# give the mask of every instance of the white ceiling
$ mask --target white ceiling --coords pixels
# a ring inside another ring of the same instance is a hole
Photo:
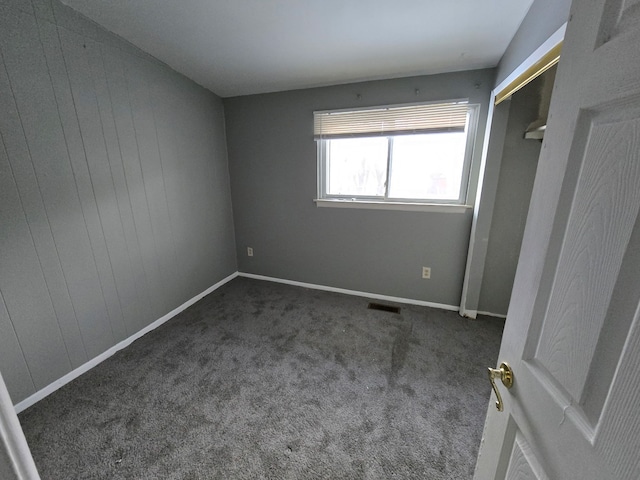
[[[225,97],[370,80],[447,72],[496,66],[529,8],[533,0],[107,0],[61,0],[65,3],[219,95]]]

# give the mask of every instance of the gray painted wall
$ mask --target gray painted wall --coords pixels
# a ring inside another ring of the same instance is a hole
[[[509,45],[498,65],[495,85],[499,84],[508,76],[531,54],[568,20],[571,0],[535,0]]]
[[[542,142],[535,140],[524,140],[523,134],[529,124],[538,118],[539,92],[543,78],[539,77],[514,95],[509,103],[509,113],[494,206],[479,300],[478,310],[493,313],[506,315],[510,299],[534,181]]]
[[[233,272],[237,270],[222,100],[54,0],[0,0],[0,289],[0,367],[14,402],[20,401],[134,333]]]
[[[469,199],[475,198],[475,185],[485,126],[490,88],[493,84],[493,70],[474,71],[230,98],[224,100],[239,267],[239,271],[329,286],[453,305],[459,304],[472,215],[471,208],[465,213],[433,213],[352,209],[319,208],[312,202],[316,195],[316,144],[313,138],[313,110],[319,110],[469,97],[471,102],[482,104],[475,151],[474,183]],[[421,266],[432,266],[432,280],[422,280]],[[254,257],[247,257],[246,246],[254,247]]]

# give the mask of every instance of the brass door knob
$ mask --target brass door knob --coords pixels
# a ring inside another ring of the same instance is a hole
[[[514,376],[513,378],[513,372],[511,368],[506,362],[502,362],[499,369],[488,368],[488,373],[490,382],[495,393],[497,398],[496,407],[498,411],[503,411],[503,402],[495,381],[496,378],[500,378],[502,382],[506,388],[511,388],[513,385]]]

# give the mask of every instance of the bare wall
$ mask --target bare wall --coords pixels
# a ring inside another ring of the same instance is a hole
[[[313,201],[316,195],[316,143],[313,138],[313,110],[320,110],[462,98],[481,104],[480,120],[475,150],[471,199],[475,198],[475,188],[490,91],[494,70],[474,71],[345,85],[224,99],[238,257],[240,271],[298,281],[451,305],[459,304],[470,230],[472,210],[462,213],[436,213],[351,209],[317,208]],[[432,280],[421,279],[421,266],[431,266]],[[249,258],[245,249],[253,246],[254,256]]]
[[[0,367],[14,402],[20,401],[154,321],[237,269],[222,103],[219,98],[54,0],[0,0],[0,281]]]
[[[571,0],[535,0],[510,43],[499,63],[497,70],[495,85],[498,85],[508,76],[530,55],[568,20],[571,3]]]

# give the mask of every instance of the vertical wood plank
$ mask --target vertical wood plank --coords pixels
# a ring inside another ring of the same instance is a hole
[[[137,142],[139,147],[139,156],[145,193],[149,209],[151,223],[157,251],[156,252],[160,275],[162,279],[174,279],[177,268],[173,236],[167,210],[165,185],[151,100],[149,95],[150,83],[153,79],[146,61],[141,60],[131,61],[132,57],[124,56],[127,78]],[[180,298],[175,289],[166,289],[169,310],[180,304]]]
[[[105,230],[109,232],[117,231],[118,235],[114,238],[108,238],[108,243],[115,245],[112,261],[125,318],[131,332],[137,331],[147,325],[151,318],[142,314],[143,308],[147,306],[148,296],[144,282],[135,278],[133,266],[133,256],[137,253],[136,264],[141,271],[139,252],[134,248],[134,254],[130,250],[130,244],[135,243],[127,239],[135,239],[135,231],[131,228],[132,216],[130,206],[130,201],[126,187],[121,155],[112,110],[112,106],[106,78],[103,59],[103,46],[95,43],[88,52],[89,68],[93,81],[96,97],[98,117],[106,150],[108,171],[110,175],[109,193],[115,201],[115,213],[111,219],[112,228],[105,225]]]
[[[88,355],[92,357],[102,353],[113,344],[113,333],[111,329],[83,214],[79,200],[76,182],[71,168],[64,134],[62,130],[58,108],[52,88],[34,17],[24,14],[0,17],[0,38],[4,47],[3,54],[27,142],[50,223]]]
[[[69,371],[70,367],[69,360],[37,254],[3,143],[0,146],[0,226],[0,289],[8,315],[24,353],[31,377],[36,388],[42,388]],[[20,391],[29,390],[29,377],[20,380]]]
[[[36,389],[31,376],[14,328],[7,311],[2,293],[0,290],[0,365],[3,365],[2,374],[8,390],[14,399],[20,399],[34,393]]]
[[[54,22],[53,8],[52,7],[51,0],[31,0],[35,16],[42,19],[50,22]]]
[[[175,265],[176,291],[178,298],[189,298],[189,286],[186,275],[184,254],[193,250],[193,245],[188,239],[198,237],[189,233],[193,224],[189,221],[193,214],[189,206],[194,204],[191,196],[194,192],[185,175],[188,170],[177,154],[176,135],[179,119],[176,114],[181,101],[170,87],[169,81],[171,76],[164,72],[157,65],[149,64],[148,70],[151,80],[149,84],[149,100],[152,107],[153,118],[155,126],[164,190],[164,197],[163,214],[169,222],[169,226],[174,254],[173,265]]]
[[[33,7],[30,0],[4,0],[6,7],[21,11],[29,14],[33,14]]]
[[[198,162],[192,153],[196,134],[190,127],[186,112],[191,106],[186,90],[180,90],[175,76],[169,76],[161,88],[155,88],[151,93],[154,106],[160,148],[163,152],[163,161],[166,165],[165,172],[167,183],[167,197],[173,230],[176,234],[176,239],[180,256],[179,260],[185,270],[189,273],[184,281],[185,291],[190,293],[196,290],[201,276],[200,271],[207,262],[199,253],[202,249],[200,235],[188,235],[189,229],[194,228],[193,217],[198,215],[198,200],[204,201],[199,184],[201,177],[194,182],[192,169],[180,161],[189,156],[191,162]],[[199,232],[204,232],[209,217],[201,217],[197,228]],[[205,175],[206,170],[199,170],[200,175]],[[175,155],[180,151],[180,159]],[[158,99],[162,95],[165,99]],[[183,94],[178,96],[176,92]]]
[[[34,242],[64,340],[72,366],[76,368],[88,360],[79,327],[47,216],[17,109],[5,70],[3,66],[0,70],[0,131],[4,132],[4,143]]]
[[[65,29],[60,29],[59,32],[64,60],[68,75],[75,115],[71,115],[63,124],[66,128],[65,132],[74,129],[67,136],[79,134],[76,129],[78,125],[84,151],[70,157],[93,251],[115,341],[120,341],[127,336],[115,275],[122,270],[114,270],[113,265],[120,266],[116,261],[123,246],[123,236],[103,137],[97,107],[97,103],[86,56],[89,49],[93,48],[93,41],[79,36]]]
[[[108,49],[104,58],[108,84],[112,103],[114,120],[122,158],[126,183],[129,196],[139,251],[142,262],[145,281],[149,292],[150,304],[149,310],[152,317],[159,318],[168,311],[167,303],[156,257],[156,247],[143,180],[139,157],[139,148],[133,121],[133,115],[122,56],[122,52],[115,49]]]
[[[153,309],[150,304],[150,289],[142,259],[127,180],[124,169],[122,148],[116,127],[114,99],[111,90],[117,87],[109,81],[109,77],[107,72],[111,72],[117,57],[117,52],[110,47],[102,45],[100,58],[95,58],[92,68],[94,75],[98,103],[108,155],[126,247],[127,260],[131,270],[131,277],[136,293],[136,305],[132,308],[135,318],[131,320],[129,326],[133,331],[137,331],[157,319],[152,316]],[[127,303],[127,299],[123,299],[123,306]]]

